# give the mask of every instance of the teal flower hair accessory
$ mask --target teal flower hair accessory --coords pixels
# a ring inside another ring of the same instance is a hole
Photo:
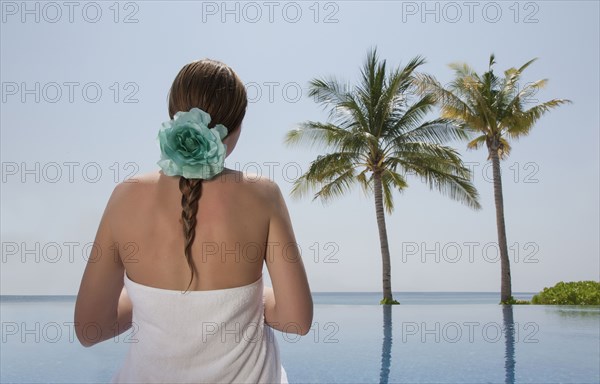
[[[181,111],[176,113],[173,119],[163,123],[157,137],[161,151],[161,158],[157,163],[166,175],[171,176],[179,175],[189,179],[209,179],[223,171],[226,151],[226,145],[222,141],[229,131],[221,123],[212,128],[208,128],[211,118],[209,114],[202,110],[194,107],[188,112]]]

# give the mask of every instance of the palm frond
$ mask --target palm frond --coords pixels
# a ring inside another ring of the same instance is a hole
[[[517,139],[522,136],[528,135],[531,129],[538,120],[545,114],[551,110],[563,104],[571,103],[571,101],[566,99],[554,99],[532,107],[529,109],[520,113],[516,114],[509,120],[511,124],[508,125],[505,130],[505,134],[511,139]]]
[[[447,65],[454,71],[457,78],[468,78],[470,77],[477,80],[479,83],[479,76],[475,70],[467,64],[463,62],[454,62]]]
[[[336,197],[342,196],[350,190],[352,186],[356,181],[356,178],[354,174],[354,169],[349,169],[341,174],[329,181],[325,182],[323,186],[314,194],[313,200],[321,198],[323,202],[327,202],[333,198]]]
[[[326,185],[337,179],[342,175],[353,174],[355,168],[361,166],[365,166],[365,162],[361,162],[360,155],[350,152],[335,152],[328,154],[318,156],[310,165],[308,170],[294,182],[291,193],[293,197],[302,197],[312,190],[320,190]],[[328,193],[324,193],[323,196],[326,197]],[[319,196],[315,195],[313,199]]]
[[[520,67],[517,71],[517,72],[522,73],[527,67],[533,63],[538,60],[538,58],[534,58],[528,61]]]
[[[510,154],[512,148],[510,144],[506,138],[502,137],[500,139],[500,146],[498,150],[498,154],[501,161],[507,158]],[[488,158],[489,161],[492,158]]]
[[[432,189],[438,190],[441,194],[468,206],[474,209],[480,209],[479,196],[477,191],[471,182],[471,173],[461,162],[449,161],[441,161],[436,157],[424,157],[419,161],[414,161],[408,162],[403,159],[400,161],[405,169],[409,170],[418,176]]]
[[[393,125],[384,133],[384,137],[390,136],[395,137],[402,133],[418,127],[424,118],[433,108],[435,104],[435,97],[431,94],[425,94],[424,96],[414,103],[406,108],[406,110],[401,110],[401,106],[399,107],[400,111],[397,111],[398,115]]]
[[[364,168],[356,177],[358,181],[365,196],[369,196],[373,191],[373,175],[371,172],[368,178],[366,174],[369,169],[368,168]]]
[[[467,145],[467,149],[475,150],[481,148],[485,143],[486,145],[487,135],[483,134],[470,141]]]
[[[422,95],[427,94],[434,98],[434,103],[442,105],[442,118],[451,119],[457,121],[463,121],[466,128],[483,131],[487,129],[485,121],[475,111],[472,106],[463,100],[460,95],[449,89],[444,88],[433,76],[420,73],[415,76],[415,82],[417,86],[417,92]]]
[[[394,190],[401,191],[407,187],[408,185],[404,177],[398,173],[390,169],[385,169],[381,174],[382,187],[383,193],[383,198],[384,206],[388,214],[392,213],[394,208],[393,195]]]
[[[284,143],[288,146],[302,144],[308,144],[311,148],[315,146],[328,147],[338,147],[345,139],[347,140],[351,133],[333,124],[308,121],[297,125],[299,126],[295,129],[288,131],[285,137]]]
[[[513,112],[522,110],[523,103],[527,103],[530,96],[534,95],[547,84],[548,80],[546,79],[543,79],[527,84],[522,90],[517,92],[509,102],[505,105],[504,109],[505,115],[510,116]],[[516,90],[510,89],[505,89],[504,92],[513,92]]]
[[[350,91],[344,88],[335,78],[328,78],[326,79],[314,79],[309,82],[308,96],[314,98],[315,102],[321,104],[325,107],[336,104],[343,103],[346,99],[346,94]]]
[[[496,63],[495,60],[495,55],[492,53],[490,56],[488,67],[490,71],[491,69],[491,67]]]
[[[443,144],[453,140],[465,140],[469,138],[469,132],[459,125],[450,119],[439,118],[424,123],[417,127],[399,136],[396,140],[400,140],[404,142],[426,142],[438,144]]]
[[[333,78],[329,79],[315,79],[309,82],[309,96],[315,98],[317,102],[325,108],[329,108],[329,119],[337,125],[346,129],[350,129],[354,126],[367,126],[368,122],[365,116],[364,107],[358,102],[354,93],[351,89],[344,88],[336,79]]]

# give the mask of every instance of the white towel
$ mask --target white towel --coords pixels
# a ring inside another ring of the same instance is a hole
[[[112,383],[274,383],[288,383],[286,372],[281,364],[279,347],[272,328],[264,322],[263,277],[247,286],[207,291],[189,291],[184,294],[177,290],[169,290],[142,285],[129,279],[125,272],[124,283],[133,304],[133,333],[129,339],[131,343],[123,365],[112,377]]]

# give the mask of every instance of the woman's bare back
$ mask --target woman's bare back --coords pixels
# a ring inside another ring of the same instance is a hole
[[[237,171],[226,169],[223,173],[202,182],[202,193],[198,203],[196,234],[191,253],[197,270],[189,290],[215,290],[243,286],[253,283],[261,277],[267,246],[272,199],[268,195],[270,182],[257,176],[246,176]],[[130,279],[140,284],[159,288],[184,291],[188,286],[191,274],[184,252],[184,240],[181,216],[182,211],[178,177],[165,176],[161,171],[136,177],[137,182],[126,183],[117,209],[112,210],[114,217],[109,217],[119,249],[120,257]]]

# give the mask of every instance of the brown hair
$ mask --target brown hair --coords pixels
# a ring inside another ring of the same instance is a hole
[[[211,116],[210,128],[222,123],[228,130],[227,136],[239,129],[244,118],[247,105],[247,95],[244,85],[234,71],[224,63],[215,60],[205,59],[186,64],[178,73],[170,89],[168,99],[169,116],[172,120],[177,111],[188,111],[194,107],[202,109]],[[191,247],[195,238],[196,217],[198,209],[198,201],[202,192],[202,179],[190,179],[180,176],[179,187],[182,194],[181,200],[183,229],[185,244],[184,253],[191,271],[191,276],[188,289],[192,283],[195,273],[195,267],[192,257]]]

